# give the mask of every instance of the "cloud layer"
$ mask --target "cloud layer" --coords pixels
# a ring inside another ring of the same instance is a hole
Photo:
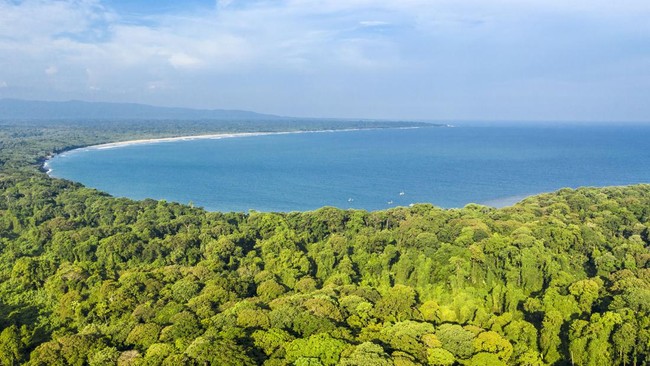
[[[0,0],[0,97],[58,100],[72,99],[139,102],[152,104],[212,108],[233,108],[288,115],[335,117],[442,119],[599,120],[650,120],[650,104],[645,99],[650,93],[650,6],[643,1],[547,1],[409,0],[268,0],[170,1],[150,2],[78,0],[34,0],[16,1]]]

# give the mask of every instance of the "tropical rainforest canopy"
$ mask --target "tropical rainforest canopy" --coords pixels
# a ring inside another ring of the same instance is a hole
[[[312,212],[274,213],[219,213],[162,201],[114,198],[79,184],[49,177],[37,169],[46,156],[72,147],[135,138],[241,130],[243,126],[203,123],[179,125],[171,122],[106,124],[5,122],[0,127],[0,363],[6,365],[377,365],[641,365],[650,363],[650,186],[570,189],[531,197],[511,207],[499,209],[476,205],[446,210],[425,204],[374,212],[326,207]],[[288,129],[280,123],[273,128]]]

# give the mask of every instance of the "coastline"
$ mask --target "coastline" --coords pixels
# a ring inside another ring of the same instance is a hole
[[[91,145],[80,149],[107,149],[134,145],[160,143],[182,141],[190,141],[204,139],[210,139],[219,140],[217,139],[261,136],[274,135],[298,134],[307,133],[328,133],[379,130],[392,129],[399,130],[424,128],[420,126],[414,126],[410,127],[388,127],[366,128],[333,129],[319,130],[300,130],[288,131],[266,132],[248,132],[226,133],[198,135],[192,135],[172,137],[162,138],[140,139],[117,142],[95,145]]]
[[[425,128],[422,126],[412,126],[410,127],[387,127],[365,128],[334,129],[318,130],[301,130],[269,132],[246,132],[224,133],[193,135],[171,137],[140,139],[130,140],[76,147],[58,152],[53,152],[42,159],[39,170],[51,177],[52,170],[49,166],[49,161],[59,155],[63,155],[77,151],[97,150],[110,149],[138,145],[184,141],[203,140],[216,140],[228,138],[251,137],[257,136],[278,135],[310,133],[324,133],[347,132],[371,130],[396,129],[397,130]],[[450,127],[448,125],[443,127]]]
[[[74,147],[70,149],[51,153],[42,160],[39,170],[51,177],[52,170],[49,166],[49,161],[58,156],[63,156],[67,154],[79,151],[98,150],[110,149],[138,145],[161,143],[181,141],[189,141],[203,139],[218,139],[255,136],[275,134],[286,133],[296,133],[300,131],[290,132],[253,132],[231,133],[208,134],[200,135],[192,135],[160,138],[138,139],[99,144],[79,147]]]
[[[274,132],[253,132],[249,133],[229,133],[217,134],[195,135],[182,136],[162,138],[140,139],[109,143],[96,145],[92,145],[82,148],[75,149],[73,150],[88,149],[107,149],[137,145],[159,143],[182,141],[189,141],[203,139],[219,139],[240,137],[257,136],[272,134],[278,134]]]

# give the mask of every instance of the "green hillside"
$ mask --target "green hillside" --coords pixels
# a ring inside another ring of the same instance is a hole
[[[374,212],[328,208],[302,213],[216,213],[173,203],[117,199],[75,183],[50,178],[36,169],[46,155],[66,148],[133,137],[170,134],[173,130],[124,132],[87,126],[5,126],[0,128],[0,364],[59,365],[475,365],[641,365],[650,363],[650,185],[561,191],[529,198],[510,208],[497,209],[476,205],[446,211],[427,204]]]

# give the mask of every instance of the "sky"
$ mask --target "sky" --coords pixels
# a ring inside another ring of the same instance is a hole
[[[650,121],[650,3],[646,0],[217,0],[153,1],[100,0],[0,0],[0,98],[62,101],[73,100],[146,103],[151,105],[215,109],[239,109],[287,116],[419,120],[607,121]]]

